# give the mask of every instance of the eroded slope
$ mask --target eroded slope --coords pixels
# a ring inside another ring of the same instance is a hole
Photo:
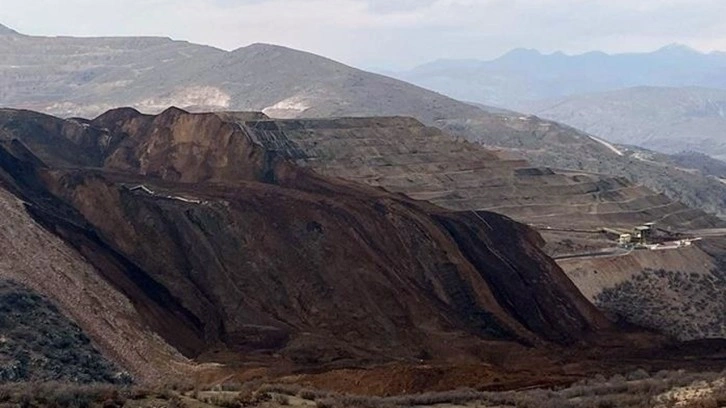
[[[35,215],[58,234],[76,244],[112,285],[129,297],[144,321],[165,339],[188,356],[211,361],[228,361],[230,355],[263,362],[290,362],[302,365],[431,357],[448,361],[474,357],[487,339],[526,345],[577,342],[611,326],[542,251],[537,233],[505,217],[485,212],[452,212],[372,188],[321,176],[292,164],[244,127],[213,114],[191,114],[172,108],[157,116],[146,116],[129,109],[109,112],[93,121],[68,121],[16,111],[3,111],[2,173],[21,197],[30,202]],[[69,143],[86,154],[61,161],[52,152]],[[61,129],[44,134],[37,129]]]
[[[21,284],[36,293],[44,295],[69,319],[82,328],[84,332],[103,353],[131,373],[136,382],[157,382],[171,378],[180,373],[188,373],[190,368],[186,360],[145,326],[141,317],[130,300],[109,284],[90,263],[71,246],[39,225],[20,200],[3,188],[0,191],[0,211],[3,215],[0,219],[0,278]],[[102,377],[95,377],[94,381],[102,381]]]
[[[706,277],[696,286],[703,291],[710,288],[700,286],[719,270],[715,258],[722,250],[707,253],[697,248],[668,251],[649,251],[632,253],[615,249],[615,240],[600,231],[605,228],[629,231],[635,226],[651,221],[664,230],[681,231],[722,226],[724,222],[713,216],[686,206],[621,177],[612,177],[581,171],[554,171],[545,167],[533,167],[521,159],[503,159],[475,144],[456,140],[438,130],[407,118],[378,118],[374,120],[349,118],[323,121],[309,120],[237,120],[240,124],[265,146],[319,172],[362,182],[461,211],[489,210],[499,212],[539,228],[547,242],[545,248],[551,255],[564,256],[612,251],[614,256],[559,261],[561,265],[592,301],[602,291],[611,289],[655,265],[667,265],[670,272],[695,273]],[[723,336],[722,306],[715,303],[700,316],[700,326],[709,330],[679,330],[680,323],[690,319],[689,308],[695,306],[696,299],[686,293],[672,294],[665,284],[654,286],[654,290],[635,292],[629,295],[669,315],[667,319],[641,319],[631,313],[622,313],[632,321],[687,338]],[[535,130],[536,143],[562,144],[558,136],[578,141],[584,152],[594,149],[593,156],[608,148],[583,135],[563,134],[546,122],[543,129]],[[522,135],[532,129],[534,119],[516,119],[522,123],[506,124],[507,132]],[[626,307],[621,301],[616,308],[606,307],[610,311],[623,312]],[[715,285],[716,293],[723,294],[723,285]],[[607,264],[620,266],[608,269]],[[700,256],[691,256],[695,250]]]

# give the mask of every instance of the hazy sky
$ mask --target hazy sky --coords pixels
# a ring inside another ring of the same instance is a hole
[[[573,53],[598,49],[611,52],[652,50],[668,43],[680,42],[701,50],[726,49],[726,1],[722,0],[0,0],[0,22],[23,33],[38,35],[159,35],[231,49],[257,42],[275,43],[314,52],[364,68],[405,68],[438,58],[493,58],[514,47],[536,48],[546,52],[558,50]]]

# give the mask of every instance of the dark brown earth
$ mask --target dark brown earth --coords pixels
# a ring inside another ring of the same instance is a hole
[[[288,361],[301,366],[428,359],[453,362],[476,357],[485,340],[503,340],[517,347],[580,342],[612,327],[539,248],[543,243],[536,232],[503,216],[485,212],[457,213],[375,189],[317,175],[296,166],[256,144],[242,128],[213,114],[191,114],[172,108],[157,116],[144,116],[132,110],[114,110],[91,122],[66,121],[25,111],[2,110],[1,172],[4,185],[21,197],[37,220],[75,246],[118,290],[128,296],[151,328],[189,357],[201,357],[207,362],[234,352],[249,359]]]
[[[268,376],[340,390],[370,393],[395,393],[466,386],[502,389],[569,382],[594,371],[622,369],[661,360],[663,338],[634,329],[616,328],[589,302],[541,248],[545,243],[535,230],[492,212],[448,210],[369,186],[321,175],[298,165],[226,115],[189,113],[172,108],[157,116],[147,116],[130,109],[113,110],[92,121],[63,120],[27,111],[0,110],[0,178],[3,187],[22,199],[35,220],[74,247],[114,289],[130,300],[145,326],[188,357],[203,365],[193,372],[197,381],[210,382]],[[119,353],[106,338],[101,347],[110,356]],[[684,359],[668,357],[663,366],[679,365]],[[382,119],[370,119],[368,126],[375,128]]]
[[[725,336],[723,299],[725,295],[719,258],[726,256],[726,239],[716,237],[696,242],[693,247],[664,251],[628,251],[617,248],[616,235],[604,233],[603,228],[629,231],[637,225],[654,221],[662,236],[693,236],[689,230],[724,227],[724,221],[713,215],[670,199],[624,177],[570,170],[556,170],[540,167],[501,151],[495,152],[460,139],[410,118],[395,117],[370,119],[342,118],[327,120],[293,119],[288,120],[248,119],[245,114],[226,113],[225,120],[234,120],[267,148],[320,173],[380,187],[457,211],[495,211],[536,228],[546,241],[545,252],[553,257],[584,294],[593,302],[606,290],[609,301],[595,303],[614,317],[686,340]],[[576,132],[562,133],[559,126],[529,118],[487,124],[493,135],[531,142],[542,153],[541,145],[567,146],[571,149],[593,153],[592,139]],[[647,285],[628,286],[628,281],[645,277]],[[651,272],[663,270],[676,279],[666,279]],[[693,276],[691,284],[684,282],[683,276]],[[596,142],[595,150],[606,147]]]

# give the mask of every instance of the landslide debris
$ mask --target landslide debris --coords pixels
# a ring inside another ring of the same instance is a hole
[[[366,186],[323,176],[298,166],[261,142],[243,126],[214,114],[192,114],[172,108],[156,116],[143,115],[129,108],[109,112],[92,121],[64,120],[22,111],[0,110],[0,174],[11,189],[26,202],[37,220],[78,249],[116,289],[129,298],[147,325],[185,355],[204,361],[257,360],[265,363],[285,361],[301,366],[428,359],[447,361],[476,358],[488,340],[509,342],[513,347],[570,344],[595,339],[595,333],[612,329],[606,319],[585,299],[551,259],[540,250],[541,238],[532,230],[501,215],[485,212],[454,212]],[[79,154],[56,154],[63,146]]]

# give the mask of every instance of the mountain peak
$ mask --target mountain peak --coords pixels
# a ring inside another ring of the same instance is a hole
[[[238,48],[232,52],[253,52],[262,53],[273,52],[298,51],[284,46],[274,44],[266,43],[251,43],[253,44]]]
[[[686,55],[701,54],[701,52],[687,45],[679,43],[672,43],[661,48],[655,51],[655,53],[667,54],[674,55]]]
[[[515,48],[503,55],[501,58],[510,58],[533,57],[537,57],[542,56],[542,53],[535,49],[525,48]]]
[[[16,31],[2,24],[0,24],[0,35],[17,35],[20,34]]]

